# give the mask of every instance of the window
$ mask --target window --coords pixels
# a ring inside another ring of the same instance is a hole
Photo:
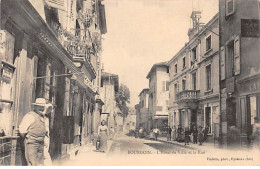
[[[206,52],[210,50],[212,48],[211,44],[212,46],[211,41],[211,34],[210,36],[206,38]]]
[[[209,66],[206,66],[206,88],[207,92],[209,90],[211,90],[211,65],[207,65]]]
[[[177,84],[174,84],[174,99],[176,102],[177,98],[178,88]]]
[[[235,36],[234,43],[234,74],[236,75],[240,74],[240,39],[238,35],[236,38]]]
[[[101,86],[102,88],[104,84],[104,80],[102,79],[101,79]]]
[[[226,49],[227,51],[227,56],[226,61],[227,59],[226,74],[227,78],[231,77],[232,76],[240,74],[240,40],[239,36],[236,36],[233,40],[229,42]]]
[[[184,56],[183,61],[183,68],[187,67],[186,66],[186,60]]]
[[[186,90],[186,80],[182,80],[182,90]]]
[[[177,73],[178,69],[177,71],[178,68],[176,63],[175,66],[175,73]]]
[[[227,45],[227,55],[228,53],[227,60],[227,66],[228,64],[227,69],[227,77],[230,77],[234,75],[233,71],[234,73],[234,45],[233,41]]]
[[[211,133],[211,129],[212,125],[211,121],[212,119],[211,107],[205,107],[205,127],[208,127],[209,131],[208,129],[208,133]]]
[[[166,81],[166,91],[169,91],[169,81]]]
[[[228,16],[234,13],[235,11],[235,0],[226,0],[225,4],[226,16]]]
[[[195,61],[197,58],[197,47],[194,47],[192,50],[192,61]]]
[[[195,90],[196,90],[196,84],[197,86],[196,81],[196,73],[193,73],[192,76],[192,89]]]

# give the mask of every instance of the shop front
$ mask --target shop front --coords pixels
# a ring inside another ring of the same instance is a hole
[[[240,132],[240,145],[243,147],[253,147],[255,143],[254,144],[253,133],[253,128],[256,123],[254,118],[260,118],[260,74],[255,74],[255,75],[238,80],[239,96],[238,101],[239,99],[239,110],[237,116],[238,117],[236,122],[238,128]]]

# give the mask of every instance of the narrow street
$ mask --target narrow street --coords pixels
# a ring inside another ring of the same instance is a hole
[[[148,154],[154,154],[169,153],[172,151],[185,150],[185,148],[184,148],[180,146],[162,142],[153,140],[145,139],[147,138],[141,138],[143,139],[128,136],[124,134],[119,134],[116,140],[114,141],[110,150],[108,153],[108,156],[127,155],[133,155],[133,154],[137,155]],[[190,149],[191,148],[186,148],[186,149]]]
[[[61,165],[66,166],[87,166],[85,165],[91,166],[100,165],[98,166],[113,165],[119,166],[122,165],[199,165],[203,164],[204,165],[235,164],[236,160],[241,159],[245,159],[241,162],[247,164],[251,164],[259,163],[259,159],[250,158],[252,155],[250,151],[238,151],[234,152],[225,150],[218,149],[218,151],[213,151],[206,146],[202,146],[198,148],[189,147],[185,147],[176,143],[168,143],[161,141],[150,140],[145,138],[141,139],[130,136],[120,133],[113,141],[111,140],[108,141],[108,152],[106,153],[97,152],[94,146],[85,148],[82,150],[80,152],[74,159],[68,160]]]

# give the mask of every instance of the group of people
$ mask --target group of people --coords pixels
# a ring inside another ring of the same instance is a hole
[[[144,138],[145,137],[147,133],[143,127],[138,128],[140,129],[136,128],[135,133],[135,138]]]
[[[200,125],[198,129],[195,124],[192,124],[191,127],[192,128],[188,127],[187,126],[184,130],[181,126],[182,125],[178,125],[178,126],[177,130],[175,126],[174,126],[171,128],[170,126],[168,127],[167,138],[168,141],[175,140],[173,141],[183,142],[183,140],[186,146],[187,144],[188,146],[189,142],[194,142],[192,143],[197,144],[199,141],[199,145],[200,145],[207,140],[208,133],[209,131],[209,127],[207,126],[203,129]]]
[[[147,133],[147,131],[142,127],[138,128],[136,128],[135,133],[135,138],[142,138],[146,137]],[[148,132],[150,138],[153,139],[157,140],[158,136],[159,136],[159,132],[160,132],[158,128],[159,127],[154,127],[156,128],[152,128],[149,133]]]
[[[53,114],[53,109],[54,105],[43,98],[37,98],[35,102],[36,103],[32,103],[33,111],[28,112],[23,118],[19,126],[18,133],[21,137],[24,142],[24,154],[27,165],[31,166],[35,166],[44,165],[48,166],[52,165],[52,160],[49,152],[50,146],[50,129],[49,122],[52,112]],[[107,149],[108,129],[104,120],[103,120],[98,128],[99,144],[100,142],[99,149],[101,152],[105,152]]]

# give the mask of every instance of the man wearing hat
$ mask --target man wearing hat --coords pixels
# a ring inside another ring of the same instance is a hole
[[[44,140],[46,133],[45,121],[44,117],[47,111],[47,101],[43,98],[37,98],[35,103],[32,103],[34,110],[29,112],[24,116],[20,125],[19,128],[20,135],[25,139],[24,144],[25,142],[25,157],[28,165],[30,166],[43,165],[44,153]]]

